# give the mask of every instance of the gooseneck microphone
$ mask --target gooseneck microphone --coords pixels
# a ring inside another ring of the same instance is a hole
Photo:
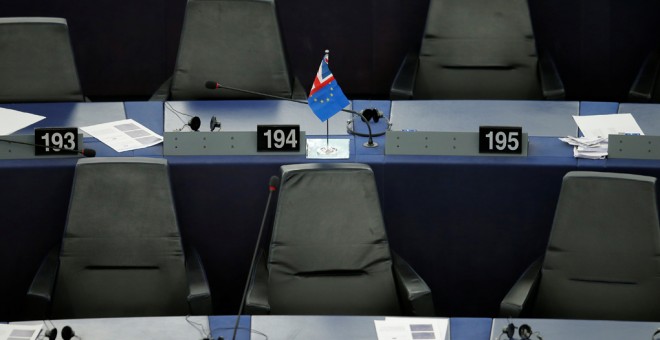
[[[254,250],[250,267],[245,285],[243,294],[239,308],[235,325],[233,329],[232,338],[230,339],[235,340],[236,335],[241,315],[242,314],[251,277],[253,271],[255,266],[262,235],[270,207],[272,196],[277,189],[278,188],[280,179],[276,176],[272,176],[269,181],[269,192],[265,209]]]
[[[13,143],[30,146],[44,148],[48,148],[53,149],[58,151],[62,150],[67,151],[72,151],[82,155],[86,157],[95,157],[96,153],[94,149],[85,148],[81,149],[68,149],[55,147],[32,143],[19,141],[4,139],[0,139],[1,142]]]
[[[254,95],[263,97],[289,101],[307,105],[309,105],[309,103],[305,101],[273,95],[242,89],[226,86],[214,81],[208,81],[204,84],[206,88],[214,90],[219,89],[226,89],[230,90]],[[379,145],[373,141],[373,136],[371,127],[369,122],[367,118],[361,113],[353,110],[345,109],[341,109],[341,111],[347,112],[360,117],[363,122],[367,125],[368,131],[368,141],[363,144],[366,147],[373,148]]]

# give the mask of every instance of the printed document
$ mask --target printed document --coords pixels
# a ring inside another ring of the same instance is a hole
[[[85,132],[112,148],[117,152],[121,152],[144,148],[155,145],[163,141],[163,137],[155,133],[132,119],[124,120],[94,125],[80,128]]]
[[[422,318],[386,317],[385,320],[374,320],[378,340],[424,340],[428,339],[435,340],[450,340],[449,319],[445,318]]]

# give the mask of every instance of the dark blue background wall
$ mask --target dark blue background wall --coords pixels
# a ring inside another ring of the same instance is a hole
[[[186,0],[23,0],[19,1],[1,0],[0,16],[58,16],[68,19],[84,91],[93,100],[136,100],[148,98],[171,73],[174,66]],[[292,68],[304,85],[309,88],[324,49],[331,49],[333,72],[351,99],[387,99],[390,84],[405,53],[417,45],[423,33],[428,0],[335,0],[331,2],[303,0],[281,0],[277,2],[284,39]],[[568,100],[624,101],[629,87],[645,55],[660,44],[660,0],[530,0],[530,8],[539,45],[545,46],[555,58],[567,90]]]

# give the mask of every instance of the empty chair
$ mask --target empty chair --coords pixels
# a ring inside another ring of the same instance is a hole
[[[660,237],[660,231],[655,190],[655,178],[636,175],[593,172],[569,172],[564,178],[545,255],[530,267],[508,293],[501,304],[500,315],[504,317],[533,317],[546,318],[660,321]]]
[[[211,313],[211,299],[205,275],[198,256],[191,248],[184,249],[179,231],[170,184],[166,159],[132,158],[92,158],[79,160],[76,167],[66,227],[61,246],[50,252],[37,273],[28,293],[27,318],[34,319],[153,316],[200,314],[207,315]]]
[[[287,165],[281,167],[281,181],[270,241],[266,254],[262,254],[252,276],[246,302],[246,312],[250,314],[333,314],[366,315],[433,315],[433,304],[430,289],[409,265],[390,250],[380,208],[379,198],[372,170],[365,164],[332,164],[313,164]]]
[[[564,88],[553,61],[544,53],[538,53],[526,0],[430,0],[425,32],[419,51],[412,51],[406,56],[393,82],[390,94],[393,99],[564,99]]]
[[[0,18],[0,102],[46,102],[81,101],[85,99],[82,92],[75,63],[66,19],[60,18],[24,17],[14,17],[12,18]]]
[[[188,0],[174,73],[170,80],[163,84],[151,100],[249,99],[261,99],[260,96],[229,90],[211,90],[205,87],[206,81],[216,81],[226,86],[290,98],[298,91],[296,97],[306,98],[305,92],[289,71],[283,43],[281,38],[274,0]]]

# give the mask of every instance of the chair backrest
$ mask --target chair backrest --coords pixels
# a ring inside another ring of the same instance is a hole
[[[372,170],[365,164],[314,164],[286,165],[281,167],[281,180],[268,257],[269,280],[268,293],[272,314],[338,314],[361,315],[401,315],[392,270],[392,260],[384,226],[376,185]]]
[[[229,99],[263,99],[257,96],[229,90],[210,90],[205,87],[206,81],[216,81],[226,86],[290,98],[292,95],[293,81],[289,72],[279,27],[274,0],[188,0],[177,59],[170,90],[170,97],[174,100],[214,99],[222,98]]]
[[[79,160],[76,168],[66,228],[61,248],[60,265],[53,298],[52,318],[116,317],[170,315],[187,315],[189,311],[186,301],[188,290],[183,252],[170,185],[166,160],[135,157],[125,158],[92,158]]]
[[[41,102],[80,101],[84,100],[76,68],[72,47],[70,41],[67,20],[60,18],[22,17],[0,18],[0,102]]]
[[[592,172],[570,172],[564,178],[547,249],[542,267],[538,293],[533,312],[535,316],[542,317],[625,320],[660,320],[660,231],[655,190],[655,178],[635,175]]]
[[[430,0],[425,32],[419,55],[419,63],[414,90],[415,99],[543,99],[538,76],[536,46],[528,7],[527,0]]]

